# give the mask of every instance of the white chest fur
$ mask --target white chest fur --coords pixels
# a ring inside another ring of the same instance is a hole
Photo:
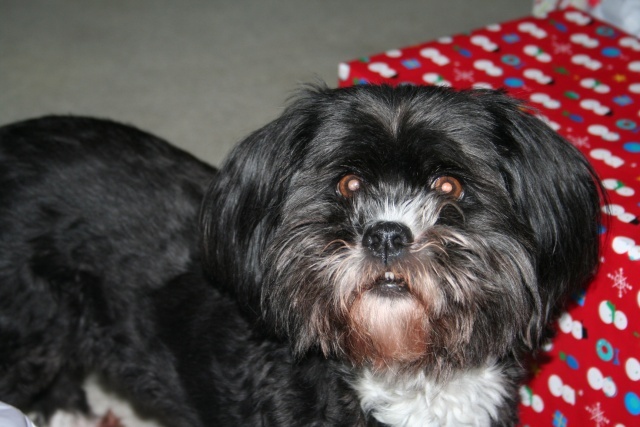
[[[391,375],[377,375],[368,370],[363,372],[353,385],[359,395],[363,410],[369,413],[379,421],[394,427],[430,426],[429,427],[489,426],[492,419],[496,419],[498,408],[505,400],[505,377],[500,368],[493,363],[486,367],[468,371],[455,375],[451,380],[444,383],[438,383],[420,374],[408,380]]]

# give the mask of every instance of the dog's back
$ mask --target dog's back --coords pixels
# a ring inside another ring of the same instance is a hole
[[[49,117],[18,123],[0,129],[0,400],[28,409],[50,412],[56,408],[83,409],[87,405],[77,383],[89,369],[98,368],[107,374],[136,376],[136,362],[162,363],[163,353],[155,351],[152,361],[144,350],[156,345],[146,311],[150,309],[146,295],[172,278],[192,268],[198,257],[197,215],[204,191],[215,174],[214,169],[159,139],[131,127],[108,121],[74,117]],[[152,390],[156,385],[153,378],[146,378],[141,388]]]

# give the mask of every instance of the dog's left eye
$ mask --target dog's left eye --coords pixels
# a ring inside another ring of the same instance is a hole
[[[361,178],[353,174],[349,174],[345,176],[338,182],[337,189],[338,194],[346,198],[350,198],[354,196],[362,187],[362,182]]]
[[[458,200],[462,197],[463,193],[463,187],[459,180],[453,177],[449,176],[441,176],[434,181],[431,188],[435,190],[439,193],[448,197]]]

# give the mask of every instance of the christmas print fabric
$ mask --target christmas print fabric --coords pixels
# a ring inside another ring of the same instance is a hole
[[[532,367],[532,379],[521,387],[521,426],[565,426],[630,427],[640,425],[640,221],[640,40],[575,9],[553,11],[543,18],[531,17],[486,27],[472,32],[443,38],[429,43],[389,51],[339,65],[340,86],[371,83],[448,85],[458,88],[478,87],[507,89],[509,93],[530,103],[550,125],[583,152],[593,165],[608,193],[608,202],[602,208],[604,213],[602,258],[598,275],[586,293],[575,296],[572,305],[557,322],[558,335],[547,347]]]

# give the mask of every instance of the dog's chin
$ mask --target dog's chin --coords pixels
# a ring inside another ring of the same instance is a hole
[[[425,274],[425,263],[419,263],[417,257],[411,255],[387,268],[369,257],[356,257],[360,262],[360,268],[355,269],[359,274],[352,273],[342,277],[343,281],[338,281],[342,301],[337,309],[341,312],[333,318],[344,319],[343,325],[337,327],[343,330],[340,348],[343,354],[354,366],[366,366],[376,370],[395,369],[406,369],[422,366],[429,360],[428,350],[430,341],[430,319],[436,317],[441,310],[443,303],[443,296],[432,279],[432,274]],[[356,283],[348,281],[357,276]]]
[[[424,359],[428,341],[428,308],[412,291],[410,283],[400,276],[395,276],[391,273],[385,273],[354,293],[348,312],[348,333],[344,347],[348,358],[356,365],[368,365],[379,370],[398,365],[407,366],[418,364],[420,360]]]

